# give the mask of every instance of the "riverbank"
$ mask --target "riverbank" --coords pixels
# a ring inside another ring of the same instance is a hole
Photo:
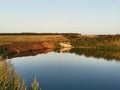
[[[0,45],[1,51],[1,52],[5,53],[3,52],[10,54],[22,53],[27,52],[37,51],[41,50],[50,49],[55,49],[55,47],[53,43],[49,42],[13,42],[15,43],[10,43],[2,44]]]
[[[31,34],[27,33],[29,34],[0,34],[0,54],[7,53],[7,54],[20,53],[36,51],[41,50],[50,49],[55,50],[59,48],[74,48],[95,49],[120,49],[120,37],[119,33],[118,35],[84,35],[73,33],[63,33],[65,34],[58,33],[54,34],[54,33],[43,34],[39,34],[29,33]]]

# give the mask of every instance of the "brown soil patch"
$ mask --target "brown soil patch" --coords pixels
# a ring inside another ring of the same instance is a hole
[[[55,47],[52,43],[48,42],[17,42],[15,43],[8,44],[2,45],[0,47],[2,48],[3,46],[6,50],[7,51],[11,53],[16,53],[29,52],[36,50],[50,49],[54,49]]]

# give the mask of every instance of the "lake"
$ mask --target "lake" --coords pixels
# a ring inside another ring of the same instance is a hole
[[[34,56],[30,56],[16,57],[9,59],[6,61],[10,61],[13,65],[14,68],[17,73],[21,73],[20,74],[21,79],[25,79],[27,87],[28,86],[30,86],[33,81],[35,76],[39,82],[42,89],[43,90],[120,90],[120,52],[118,51],[113,50],[109,51],[103,50],[93,50],[87,49],[89,50],[79,49],[73,49],[70,51],[60,52],[56,52],[52,51],[52,52],[38,54]]]

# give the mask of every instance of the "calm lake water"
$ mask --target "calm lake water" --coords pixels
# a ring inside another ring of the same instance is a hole
[[[9,61],[13,64],[15,71],[19,73],[21,78],[26,80],[27,87],[28,86],[30,86],[33,81],[34,77],[35,76],[36,76],[42,90],[120,90],[120,64],[119,60],[117,61],[112,58],[111,60],[105,58],[108,58],[106,57],[100,57],[100,54],[96,56],[97,55],[93,55],[79,54],[80,55],[73,53],[64,53],[50,52],[46,54],[39,54],[35,56],[18,57],[7,60]]]

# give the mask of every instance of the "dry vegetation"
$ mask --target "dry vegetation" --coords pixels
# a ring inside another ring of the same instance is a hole
[[[11,63],[10,62],[2,61],[1,59],[0,64],[0,90],[41,90],[39,83],[36,79],[36,76],[33,82],[29,88],[29,85],[27,89],[24,79],[22,83],[20,81],[21,78],[20,77],[14,70],[14,69]]]
[[[65,43],[63,42],[69,42],[71,43],[73,47],[80,48],[94,48],[109,49],[120,49],[120,36],[119,34],[115,35],[84,35],[71,33],[57,34],[52,33],[36,34],[31,34],[27,33],[29,34],[17,34],[19,35],[15,34],[0,34],[0,45],[3,44],[15,43],[22,42],[49,42],[53,43],[56,48],[60,48],[60,47],[59,43],[61,42]]]
[[[74,35],[66,35],[65,37],[69,39],[72,45],[73,46],[77,48],[92,48],[107,49],[120,49],[120,35],[119,34],[117,35],[80,35],[82,36]]]
[[[82,35],[82,36],[90,38],[95,38],[99,35]]]
[[[69,40],[61,35],[35,35],[37,36],[33,35],[12,35],[14,36],[6,35],[0,35],[0,43],[6,43],[19,42],[40,42],[44,41],[57,42],[63,41],[67,41]]]

